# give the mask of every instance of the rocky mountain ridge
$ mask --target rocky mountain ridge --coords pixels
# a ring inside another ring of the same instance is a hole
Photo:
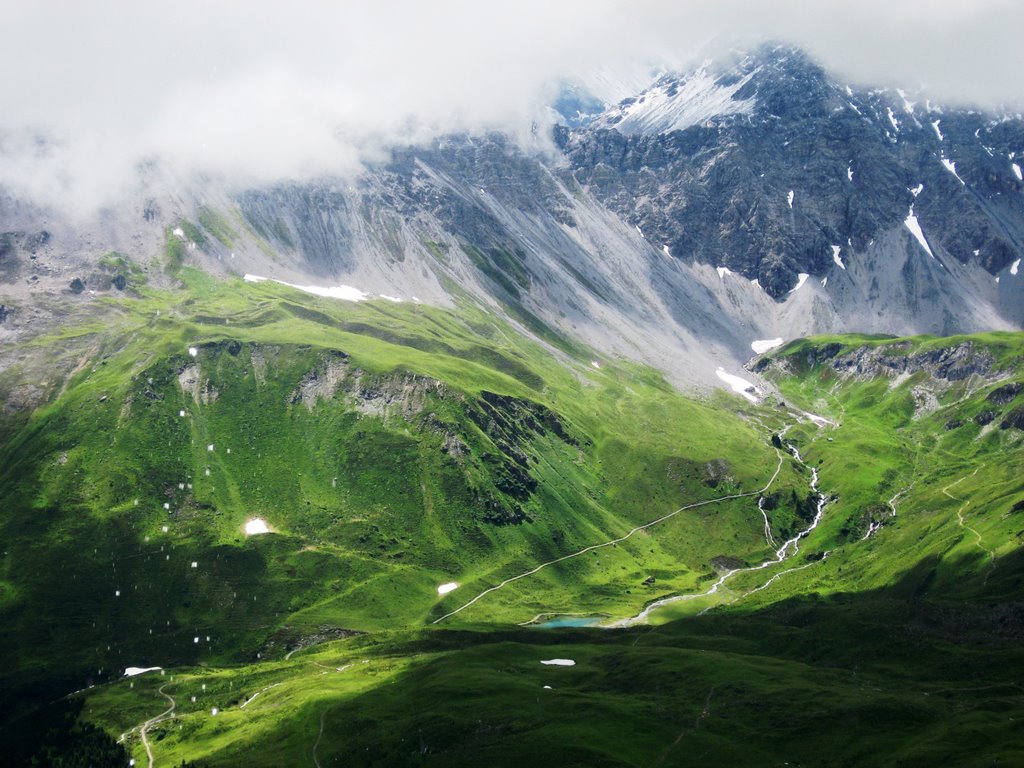
[[[751,356],[753,341],[826,332],[949,333],[1019,328],[1024,321],[1024,183],[1017,160],[1024,151],[1024,120],[917,103],[901,91],[856,89],[836,82],[802,52],[769,45],[730,64],[705,63],[690,73],[663,75],[645,91],[596,115],[583,115],[594,99],[578,97],[576,127],[555,126],[553,151],[543,137],[527,149],[500,134],[449,136],[425,146],[400,148],[358,177],[236,191],[214,180],[184,187],[152,170],[146,194],[86,225],[5,195],[0,202],[0,301],[5,307],[0,339],[15,341],[58,321],[69,302],[87,305],[101,294],[130,290],[128,270],[109,268],[119,257],[154,284],[174,283],[164,263],[195,265],[214,274],[267,277],[320,290],[343,283],[365,296],[452,306],[464,299],[503,315],[530,334],[557,348],[582,342],[599,355],[618,355],[656,366],[681,385],[714,384],[716,367],[737,368]]]

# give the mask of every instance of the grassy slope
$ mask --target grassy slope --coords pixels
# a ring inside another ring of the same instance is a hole
[[[963,382],[940,393],[940,409],[914,419],[912,387],[928,382],[838,381],[825,366],[794,366],[778,381],[785,398],[842,422],[828,433],[804,424],[789,432],[835,499],[803,551],[830,554],[736,577],[713,601],[731,606],[706,616],[623,632],[516,630],[476,624],[473,632],[411,630],[500,580],[553,556],[601,541],[696,498],[760,487],[775,468],[775,455],[758,432],[717,405],[685,401],[648,372],[554,356],[467,306],[454,313],[407,305],[349,305],[306,297],[280,286],[217,283],[186,271],[187,295],[154,294],[119,306],[116,327],[84,329],[95,352],[60,398],[19,429],[7,443],[5,485],[3,600],[5,642],[22,651],[16,667],[26,680],[59,680],[58,653],[75,681],[86,663],[114,672],[127,664],[176,664],[171,691],[183,715],[159,727],[161,761],[201,758],[215,764],[288,764],[335,757],[368,764],[510,764],[557,755],[561,764],[822,763],[972,764],[978,753],[1004,760],[1022,752],[1010,718],[1022,716],[1017,617],[1006,601],[1020,599],[1019,564],[1020,437],[1016,430],[982,430],[970,421],[995,385]],[[572,560],[495,593],[458,616],[457,622],[511,623],[548,611],[629,615],[655,596],[707,587],[715,554],[755,563],[769,555],[751,499],[682,514],[625,544]],[[526,445],[538,489],[523,505],[533,522],[503,527],[481,521],[473,490],[487,484],[493,441],[464,415],[484,390],[543,405],[559,415],[579,444],[533,433]],[[297,384],[331,350],[343,350],[371,382],[413,374],[442,381],[451,397],[430,401],[426,413],[469,436],[467,464],[447,463],[425,417],[359,416],[343,395],[308,409],[288,402]],[[85,717],[118,735],[165,708],[155,676],[97,688],[88,698]],[[175,381],[190,343],[219,398],[204,406],[182,393]],[[280,659],[287,643],[326,624],[375,632]],[[974,337],[1019,379],[1021,336]],[[887,499],[906,487],[894,518],[866,542],[857,539]],[[245,540],[239,526],[254,512],[267,517],[277,534]],[[787,460],[779,487],[806,492],[806,473]],[[709,488],[703,465],[725,457],[731,478]],[[41,604],[69,619],[43,628],[28,611]],[[265,385],[256,379],[253,350],[273,360]],[[772,514],[776,535],[798,523],[784,507]],[[782,425],[779,408],[752,414],[772,430]],[[706,607],[705,601],[674,605],[658,621]],[[777,354],[793,358],[830,339],[794,344]],[[551,655],[577,659],[573,669],[539,667]],[[442,600],[433,587],[451,578],[463,586]],[[795,566],[766,589],[746,595],[773,575]],[[846,346],[889,344],[879,339],[845,339]],[[915,349],[940,348],[951,341],[924,339]],[[128,739],[136,758],[145,757],[135,734]],[[653,573],[655,589],[638,586]]]
[[[126,666],[236,663],[275,654],[326,626],[368,631],[421,626],[487,587],[539,563],[618,536],[687,502],[762,486],[775,469],[776,456],[761,433],[731,413],[728,401],[702,403],[682,398],[653,373],[623,363],[593,370],[585,349],[578,360],[555,355],[467,305],[454,312],[387,302],[353,304],[311,297],[277,284],[222,283],[184,269],[185,290],[111,302],[102,322],[81,324],[35,342],[41,354],[59,341],[78,365],[58,396],[26,420],[6,423],[0,501],[5,552],[0,573],[1,635],[8,649],[7,706],[19,712],[13,697],[30,689],[45,697],[115,676]],[[692,589],[715,576],[709,560],[719,554],[756,562],[766,551],[752,499],[681,514],[656,530],[517,582],[459,615],[459,621],[522,622],[541,612],[600,612],[627,616],[658,595]],[[502,441],[478,414],[484,392],[515,398],[513,417],[552,413],[562,428],[525,429],[513,435],[537,486],[532,494],[501,489]],[[294,403],[302,383],[339,356],[344,351],[347,380],[330,398]],[[529,522],[500,526],[487,521],[486,501],[522,509]],[[249,516],[264,516],[275,533],[246,539],[241,528]],[[414,408],[403,410],[402,386],[433,381]],[[456,461],[442,449],[449,434],[458,435],[466,454]],[[806,480],[787,467],[778,486],[802,488]],[[195,394],[183,389],[178,378],[194,365]],[[453,579],[462,586],[442,599],[435,586]],[[715,480],[708,480],[707,462],[725,460]],[[655,591],[640,585],[652,573],[659,579]]]
[[[777,379],[787,399],[834,417],[842,426],[821,432],[808,423],[789,432],[809,461],[820,467],[823,490],[835,497],[804,550],[831,552],[825,561],[798,560],[762,573],[739,575],[719,599],[729,607],[706,615],[623,632],[568,630],[449,632],[348,641],[301,654],[275,672],[275,696],[296,690],[295,706],[235,713],[269,762],[308,760],[316,743],[318,756],[370,764],[519,764],[532,758],[581,765],[725,764],[964,765],[1016,762],[1024,750],[1015,722],[1024,716],[1021,644],[1019,514],[1010,510],[1022,499],[1020,435],[1014,430],[982,429],[969,420],[989,406],[993,389],[1020,378],[1021,336],[972,338],[993,351],[999,383],[970,379],[939,388],[923,373],[903,382],[838,380],[825,365],[802,369],[792,358],[789,375]],[[229,764],[248,748],[229,747],[204,708],[184,717],[194,728],[186,741],[168,731],[168,753]],[[940,408],[915,415],[913,388],[929,387],[937,391]],[[390,664],[387,683],[363,687],[359,664]],[[578,662],[572,669],[541,667],[540,658],[569,657]],[[746,591],[794,565],[810,567],[786,573],[766,589],[745,597]],[[315,686],[303,697],[303,680],[327,675],[333,692]],[[878,507],[903,489],[894,519]],[[866,526],[876,518],[886,523],[871,539],[860,541]],[[253,671],[238,667],[226,672],[241,686]],[[806,351],[803,346],[780,351],[782,358]],[[111,690],[91,699],[98,706],[115,693]],[[926,340],[919,349],[940,348],[944,342]],[[1020,405],[1017,399],[999,407],[1005,413]],[[122,717],[123,731],[140,721]]]

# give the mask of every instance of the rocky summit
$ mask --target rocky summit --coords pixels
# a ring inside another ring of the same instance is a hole
[[[464,295],[493,308],[534,337],[565,336],[655,366],[683,385],[710,384],[716,366],[737,367],[750,356],[752,341],[852,330],[897,333],[942,333],[1019,328],[1024,320],[1024,192],[1019,153],[1024,152],[1024,123],[1020,116],[941,106],[913,93],[839,82],[801,51],[771,44],[724,61],[707,61],[686,72],[662,73],[637,94],[609,106],[575,85],[557,103],[564,113],[550,132],[539,126],[525,143],[499,134],[451,135],[425,146],[399,147],[354,178],[243,189],[207,180],[169,189],[158,162],[139,170],[145,194],[85,225],[6,196],[0,205],[6,231],[0,240],[0,276],[5,287],[5,334],[46,324],[34,295],[65,295],[64,301],[88,302],[97,294],[124,291],[126,275],[102,269],[102,258],[114,250],[142,263],[169,240],[178,261],[221,274],[251,274],[303,285],[352,285],[365,293],[450,306]]]

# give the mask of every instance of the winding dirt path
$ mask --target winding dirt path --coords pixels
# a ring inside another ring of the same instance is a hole
[[[507,579],[493,587],[486,589],[458,608],[436,619],[433,623],[437,624],[471,606],[485,596],[514,582],[532,575],[547,567],[579,556],[591,551],[621,543],[639,532],[672,518],[684,511],[725,501],[763,494],[771,487],[781,471],[785,457],[777,448],[778,464],[772,476],[763,488],[750,492],[728,495],[685,505],[648,523],[635,527],[623,536],[598,544],[590,546],[570,554],[541,564],[532,569]]]
[[[324,729],[324,722],[327,711],[326,707],[321,713],[319,725],[319,730],[317,738],[313,746],[312,753],[313,762],[316,768],[322,768],[318,758],[318,750],[322,737]]]
[[[964,510],[972,503],[967,499],[959,508],[956,513],[959,526],[974,534],[977,546],[988,555],[990,562],[995,561],[995,555],[994,551],[984,546],[981,534],[976,529],[966,524],[963,514]],[[948,497],[956,501],[963,501],[963,499],[956,497],[949,493],[949,489],[954,487],[964,480],[975,476],[980,469],[980,466],[973,473],[964,476],[943,488],[941,492]]]
[[[147,754],[148,762],[148,768],[153,768],[154,764],[154,759],[151,747],[147,738],[147,732],[149,728],[172,717],[176,707],[175,699],[163,690],[171,683],[163,683],[158,690],[161,695],[169,701],[170,705],[168,709],[156,716],[146,721],[140,728],[140,737]]]

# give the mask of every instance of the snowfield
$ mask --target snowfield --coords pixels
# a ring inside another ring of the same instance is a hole
[[[762,354],[770,350],[778,347],[785,343],[784,341],[780,336],[779,338],[763,340],[756,340],[751,343],[751,347],[754,352],[758,354]]]
[[[728,384],[734,392],[741,395],[753,403],[757,403],[758,399],[757,395],[758,391],[757,387],[753,384],[740,377],[725,372],[723,368],[719,367],[716,371],[718,378]]]

